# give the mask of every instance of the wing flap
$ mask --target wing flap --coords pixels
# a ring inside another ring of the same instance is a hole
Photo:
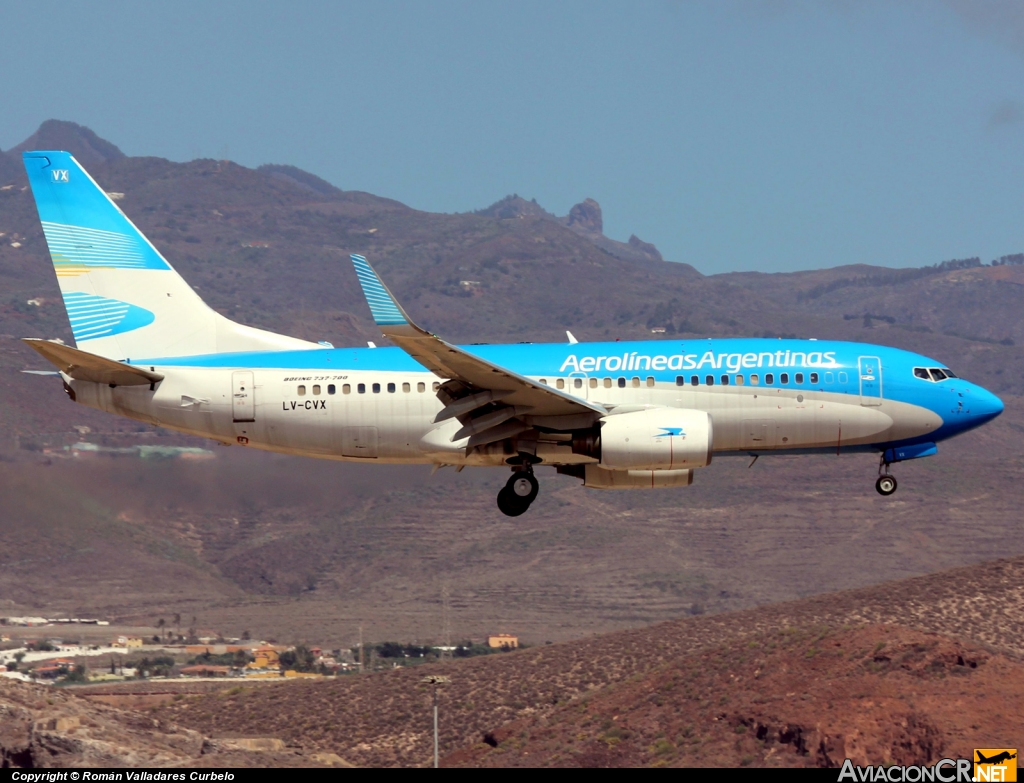
[[[22,340],[61,371],[73,379],[119,386],[150,385],[164,379],[163,375],[89,353],[63,344],[35,338],[29,338]]]

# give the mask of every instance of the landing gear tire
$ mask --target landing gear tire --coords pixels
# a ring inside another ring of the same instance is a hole
[[[888,496],[892,494],[896,491],[898,485],[896,480],[893,476],[885,475],[878,478],[875,485],[878,493],[884,496]]]
[[[513,474],[505,486],[522,501],[528,505],[532,503],[538,495],[539,489],[539,483],[532,473],[520,472]]]
[[[505,515],[514,517],[523,514],[530,506],[537,496],[539,491],[539,484],[532,472],[518,471],[513,474],[497,496],[497,504],[500,511]]]
[[[516,517],[522,514],[528,509],[530,504],[518,496],[507,486],[501,489],[497,496],[497,505],[500,511],[505,515],[511,517]]]

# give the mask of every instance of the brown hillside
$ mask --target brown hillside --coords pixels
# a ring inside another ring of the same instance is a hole
[[[1015,747],[1024,715],[1024,666],[1020,661],[939,635],[878,624],[851,630],[823,631],[787,629],[690,655],[557,708],[548,715],[528,717],[495,730],[484,742],[446,757],[446,766],[522,766],[839,767],[847,757],[858,765],[931,765],[943,758],[973,758],[973,747]]]
[[[429,757],[429,698],[417,682],[427,671],[452,677],[442,694],[442,745],[447,753],[473,745],[510,722],[526,719],[542,721],[578,708],[580,697],[615,700],[614,689],[603,696],[600,690],[617,683],[624,689],[653,676],[652,684],[660,682],[660,669],[721,646],[722,666],[692,668],[703,678],[696,696],[700,710],[689,721],[713,717],[707,696],[732,673],[748,682],[754,676],[740,665],[752,664],[782,638],[777,633],[797,628],[795,648],[786,644],[771,665],[774,685],[786,689],[764,694],[792,700],[792,673],[785,670],[786,663],[807,659],[810,646],[825,643],[806,634],[852,625],[885,623],[956,638],[939,643],[913,634],[896,636],[899,654],[889,662],[870,660],[869,674],[874,664],[898,669],[904,664],[933,678],[952,674],[957,663],[950,653],[963,647],[965,660],[981,660],[975,640],[986,642],[994,653],[1019,657],[1024,651],[1024,557],[810,599],[715,616],[681,620],[594,638],[455,663],[403,669],[324,682],[297,683],[292,689],[254,689],[220,697],[199,696],[168,705],[158,711],[162,717],[203,732],[250,733],[271,713],[289,716],[279,722],[279,736],[307,748],[334,752],[356,763],[375,765],[423,764]],[[822,656],[827,665],[819,671],[817,662],[800,670],[807,683],[798,693],[816,694],[823,703],[832,676],[865,666],[865,646],[874,653],[880,628],[835,637],[859,655],[848,658]],[[773,699],[755,710],[753,701],[719,707],[727,719],[757,720],[773,729],[790,719],[795,726],[812,727],[820,709],[789,710],[790,701],[777,706]],[[982,684],[977,693],[988,693],[1004,671],[1012,677],[1007,699],[1024,691],[1024,672],[1000,656],[996,665],[979,668]],[[918,698],[893,680],[869,692],[888,700],[898,693]],[[699,734],[715,749],[723,738],[702,724]],[[833,731],[851,737],[856,725],[848,722]],[[915,657],[914,644],[932,645],[922,652],[933,654]],[[456,756],[453,761],[482,761],[479,755]],[[883,722],[896,713],[892,704],[879,717]],[[937,739],[921,752],[936,750],[946,740]],[[868,698],[853,688],[844,698]],[[1002,713],[1011,728],[1016,713]],[[941,693],[930,679],[927,694]],[[952,724],[945,723],[938,730],[940,739]],[[675,755],[678,733],[669,737]],[[917,714],[908,703],[901,715]],[[931,664],[938,657],[944,669]],[[870,742],[884,742],[874,733]]]
[[[1,679],[0,687],[0,768],[130,767],[314,767],[347,766],[341,759],[327,754],[305,753],[286,747],[279,740],[254,738],[231,742],[218,742],[193,731],[131,711],[121,710],[79,698],[68,689],[28,684]]]

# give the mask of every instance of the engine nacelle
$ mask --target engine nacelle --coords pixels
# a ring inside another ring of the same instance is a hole
[[[616,470],[674,470],[698,468],[708,465],[712,461],[713,429],[711,416],[705,411],[659,407],[608,416],[601,419],[600,442],[600,466]]]

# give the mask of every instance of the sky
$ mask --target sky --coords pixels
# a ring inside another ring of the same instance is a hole
[[[343,188],[367,191],[437,213],[480,209],[514,192],[560,215],[588,196],[602,204],[606,235],[624,241],[632,234],[657,245],[667,260],[688,262],[707,274],[740,270],[789,271],[861,263],[911,267],[977,255],[984,260],[1024,251],[1024,6],[1017,0],[958,0],[806,3],[793,0],[677,2],[446,2],[108,2],[79,3],[0,0],[0,149],[10,149],[50,117],[84,124],[131,155],[149,155],[184,161],[199,157],[227,157],[249,167],[271,162],[297,165]]]

